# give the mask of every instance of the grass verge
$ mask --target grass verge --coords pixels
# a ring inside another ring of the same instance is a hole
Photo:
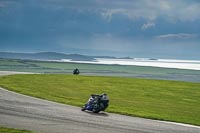
[[[156,80],[142,79],[131,78],[109,77],[72,75],[46,74],[34,74],[32,75],[12,75],[8,76],[0,77],[0,86],[8,89],[14,91],[27,95],[62,103],[67,104],[78,106],[82,106],[86,102],[88,98],[91,93],[107,93],[110,98],[110,105],[107,111],[112,112],[128,115],[154,119],[164,120],[171,121],[200,125],[200,115],[199,113],[200,107],[199,103],[200,99],[200,83],[181,82],[175,81]]]
[[[12,128],[0,127],[0,133],[33,133],[33,132],[26,130],[21,130]]]

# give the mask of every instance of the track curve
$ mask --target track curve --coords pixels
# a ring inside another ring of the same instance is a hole
[[[25,129],[43,133],[94,133],[92,132],[99,133],[200,133],[200,127],[190,125],[159,121],[121,115],[103,112],[104,113],[96,114],[88,112],[82,112],[79,107],[76,107],[62,104],[48,101],[23,95],[0,88],[0,126],[4,126],[9,127]]]

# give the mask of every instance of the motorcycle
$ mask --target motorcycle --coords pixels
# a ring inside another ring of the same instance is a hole
[[[101,101],[100,103],[101,97],[98,95],[92,95],[89,99],[87,103],[83,106],[81,110],[84,111],[86,110],[91,111],[94,113],[99,113],[100,111],[104,111],[108,106],[108,104],[104,105]]]

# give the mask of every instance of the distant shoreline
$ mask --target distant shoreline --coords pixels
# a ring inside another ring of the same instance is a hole
[[[0,71],[3,71],[4,75],[9,75],[10,73],[17,72],[22,72],[48,74],[72,74],[73,70],[76,68],[80,69],[81,75],[110,76],[126,77],[143,78],[153,79],[172,80],[182,81],[195,82],[200,82],[200,71],[191,69],[192,67],[189,69],[165,68],[167,63],[170,67],[178,67],[174,65],[173,66],[173,62],[181,67],[188,65],[193,65],[198,67],[200,64],[198,61],[194,62],[188,61],[190,62],[184,61],[172,61],[166,60],[168,61],[156,60],[137,60],[139,59],[131,60],[123,59],[115,60],[112,63],[110,59],[104,59],[100,61],[91,62],[85,61],[80,62],[80,61],[65,60],[65,62],[62,60],[37,60],[17,59],[0,59],[1,64],[0,65]],[[166,65],[162,67],[154,66],[155,67],[149,66],[145,66],[144,67],[144,63],[146,63],[146,65],[150,65],[150,63],[156,65],[160,64],[164,65],[165,64]],[[130,63],[143,63],[143,64],[135,65],[128,65],[123,62]],[[19,73],[15,73],[13,74],[17,74]]]
[[[148,66],[153,67],[170,68],[182,69],[195,70],[200,70],[200,60],[182,60],[164,59],[157,59],[153,60],[149,59],[144,59],[140,58],[134,59],[114,59],[100,58],[96,58],[96,60],[94,61],[78,61],[69,59],[53,60],[45,60],[47,61],[64,62],[77,63],[94,64],[98,64],[115,65],[122,65],[139,66]]]

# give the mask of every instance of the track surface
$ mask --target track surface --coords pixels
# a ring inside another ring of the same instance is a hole
[[[109,113],[104,113],[96,114],[88,112],[81,112],[80,108],[43,100],[19,94],[0,88],[0,126],[12,127],[16,128],[25,129],[43,133],[200,133],[200,127],[183,124],[173,123],[146,119],[126,116]]]

